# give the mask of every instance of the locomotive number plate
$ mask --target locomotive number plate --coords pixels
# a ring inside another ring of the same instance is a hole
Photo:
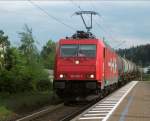
[[[83,76],[81,75],[77,75],[79,74],[73,75],[73,74],[69,76],[72,78],[81,78]]]

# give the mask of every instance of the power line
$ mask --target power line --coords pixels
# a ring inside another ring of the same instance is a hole
[[[95,10],[98,11],[97,7],[96,7],[92,1],[91,4],[90,4],[92,8],[94,10],[93,8],[97,9]],[[109,36],[113,39],[111,40],[115,40],[116,42],[116,40],[112,35],[112,34],[109,34]],[[109,28],[111,27],[107,26],[108,27],[106,28],[111,32],[109,33],[113,33],[113,31],[109,29],[108,29]],[[101,18],[98,16],[100,20],[102,18],[105,22],[105,20],[103,16],[101,16]],[[103,28],[103,27],[102,26],[102,28]],[[106,31],[106,33],[107,33],[107,32]],[[93,4],[92,4],[92,3],[93,3]]]
[[[126,43],[125,39],[124,41],[122,41],[117,45],[113,48],[116,49],[121,46],[125,43]]]
[[[78,9],[82,11],[81,6],[80,8],[80,4],[78,7],[78,3],[77,5],[73,0],[70,0],[72,4],[78,8]]]
[[[104,30],[103,31],[108,37],[109,38],[113,40],[113,37],[109,34],[108,33],[95,19],[95,22],[100,30]],[[81,6],[77,4],[72,0],[70,0],[72,4],[78,8],[78,9],[82,11],[84,10],[80,7]],[[99,18],[101,16],[100,14]],[[94,10],[93,7],[92,9]]]
[[[99,28],[103,30],[105,32],[103,33],[107,33],[106,34],[110,39],[114,40],[114,38],[109,34],[108,33],[100,24],[95,21]]]
[[[57,21],[57,22],[62,24],[70,29],[75,30],[77,30],[75,28],[63,22],[56,17],[50,14],[44,9],[39,6],[32,1],[30,0],[28,0],[31,4],[40,10],[49,17],[54,20]]]
[[[77,6],[77,10],[78,8],[81,12],[82,11],[84,10],[80,7],[81,6],[77,4],[72,0],[69,1],[72,3],[76,8]],[[89,19],[90,19],[90,17],[86,15]]]

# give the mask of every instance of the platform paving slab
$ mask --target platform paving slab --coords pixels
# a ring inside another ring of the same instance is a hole
[[[140,82],[139,82],[125,98],[113,113],[109,119],[107,120],[110,121],[150,121],[150,81],[142,81]]]

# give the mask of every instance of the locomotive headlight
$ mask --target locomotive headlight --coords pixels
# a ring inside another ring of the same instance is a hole
[[[94,79],[95,77],[95,75],[93,74],[87,74],[87,78],[90,79]]]
[[[78,59],[77,61],[76,59],[75,64],[79,64],[80,63]]]
[[[59,77],[62,78],[65,76],[62,74],[60,74]]]
[[[90,78],[94,78],[94,75],[92,74],[91,73]]]

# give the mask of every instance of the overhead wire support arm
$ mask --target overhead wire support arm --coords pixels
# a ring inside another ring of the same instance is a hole
[[[80,15],[84,24],[86,29],[87,29],[87,33],[88,31],[89,33],[92,28],[92,24],[93,20],[92,22],[93,17],[92,19],[93,15],[100,15],[96,12],[92,11],[79,11],[74,13],[77,15]],[[91,22],[89,26],[87,25],[83,16],[85,14],[86,15],[90,15],[90,18]]]
[[[85,26],[86,28],[87,26],[82,14],[80,14],[80,15]]]

